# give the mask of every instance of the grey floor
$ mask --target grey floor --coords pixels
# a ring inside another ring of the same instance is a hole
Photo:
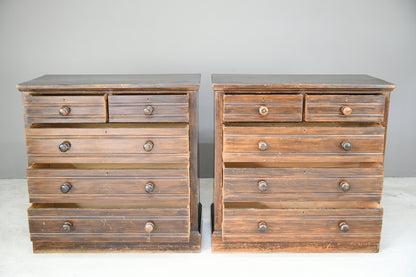
[[[289,254],[285,253],[267,254],[212,254],[210,247],[210,222],[209,207],[212,201],[212,179],[200,179],[201,201],[203,205],[203,237],[201,254],[150,254],[128,253],[88,254],[33,254],[29,238],[26,209],[29,205],[25,179],[0,179],[0,276],[115,276],[199,276],[263,276],[328,276],[337,277],[346,276],[350,277],[361,276],[416,276],[416,178],[385,178],[382,205],[384,209],[384,218],[380,253],[374,254]]]

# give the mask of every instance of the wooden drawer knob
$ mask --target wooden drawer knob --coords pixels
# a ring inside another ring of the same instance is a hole
[[[146,222],[144,228],[145,232],[149,233],[153,232],[155,225],[153,222],[149,221],[150,222]]]
[[[154,110],[154,108],[150,105],[149,105],[145,107],[144,110],[144,114],[147,115],[152,115]]]
[[[268,148],[268,146],[266,142],[264,141],[260,141],[259,140],[258,145],[259,150],[264,151],[266,151]]]
[[[349,183],[345,181],[341,181],[339,184],[339,186],[343,192],[346,192],[350,190],[350,185]]]
[[[258,190],[262,192],[266,191],[268,189],[268,185],[266,181],[264,180],[260,180],[260,182],[259,180],[257,184],[258,186]]]
[[[65,183],[61,185],[60,189],[62,193],[67,193],[72,189],[72,185],[68,182],[65,182]]]
[[[150,141],[145,141],[147,142],[143,145],[143,149],[147,152],[153,151],[152,150],[154,146],[154,143],[153,142],[149,140]]]
[[[349,230],[349,226],[346,222],[343,222],[339,223],[339,230],[344,233],[347,233]]]
[[[258,231],[262,233],[265,233],[267,230],[267,224],[264,222],[259,222],[258,225]]]
[[[346,116],[348,116],[352,114],[352,108],[348,106],[345,106],[341,107],[341,113]]]
[[[59,150],[62,152],[67,152],[71,147],[71,146],[70,142],[66,141],[62,142],[59,146]]]
[[[65,221],[62,227],[63,232],[71,232],[71,230],[73,226],[71,222],[66,221],[66,223]]]
[[[145,185],[145,189],[146,193],[150,193],[154,191],[154,184],[150,182]]]
[[[260,106],[258,110],[259,114],[262,116],[263,116],[267,115],[269,111],[267,107],[265,106]]]
[[[72,109],[68,106],[62,106],[59,110],[59,114],[62,116],[66,116],[70,114],[71,110]]]
[[[346,141],[342,142],[341,145],[342,149],[346,151],[350,151],[352,147],[351,143]]]

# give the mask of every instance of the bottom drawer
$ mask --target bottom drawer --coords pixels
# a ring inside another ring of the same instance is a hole
[[[223,241],[266,242],[316,242],[329,241],[334,242],[339,241],[362,242],[379,242],[381,230],[383,209],[378,206],[370,208],[354,208],[354,209],[322,207],[318,208],[290,208],[286,209],[280,208],[224,208],[223,235]]]
[[[189,209],[153,209],[120,205],[111,207],[95,205],[86,206],[75,204],[34,204],[28,209],[29,221],[29,225],[32,241],[65,242],[79,242],[83,241],[94,242],[188,242],[190,233],[189,220]]]

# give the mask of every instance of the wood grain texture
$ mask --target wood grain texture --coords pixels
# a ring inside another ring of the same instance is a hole
[[[133,241],[180,241],[184,242],[189,241],[189,209],[132,209],[127,208],[113,209],[105,208],[101,209],[91,208],[54,208],[44,207],[40,204],[33,208],[28,208],[29,221],[29,225],[32,241],[44,241],[79,242],[86,241],[90,242],[95,241],[122,241],[126,242]],[[149,221],[153,222],[155,226],[154,230],[150,235],[144,231],[144,224]],[[63,232],[62,227],[63,223],[68,221],[72,223],[72,228],[70,232]]]
[[[214,230],[221,230],[222,226],[223,197],[223,116],[224,94],[222,91],[217,91],[215,94],[215,138],[214,177],[214,205],[215,209],[213,219]]]
[[[45,241],[33,241],[33,253],[92,253],[115,252],[138,252],[161,253],[174,253],[178,252],[191,253],[195,253],[200,252],[201,237],[199,232],[192,232],[188,242],[174,241],[164,242],[159,240],[154,243],[150,242],[124,241],[118,241],[115,239],[111,239],[114,241],[104,241],[92,242],[88,241],[78,242],[67,242]]]
[[[104,96],[74,96],[70,95],[60,96],[38,96],[26,95],[24,98],[24,104],[25,122],[27,126],[33,123],[71,123],[75,122],[82,123],[106,122],[106,113]],[[60,115],[59,110],[63,107],[69,107],[70,111],[68,115]]]
[[[233,126],[231,127],[224,127],[224,152],[223,156],[224,162],[302,162],[306,160],[310,162],[383,162],[384,138],[384,127],[378,127],[346,128],[318,127],[239,127]],[[346,151],[341,146],[342,142],[349,142],[352,146],[352,150]],[[267,144],[267,150],[264,151],[260,150],[258,144],[261,140]]]
[[[223,95],[225,99],[224,109],[221,102],[216,101],[216,109],[223,109],[224,115],[216,112],[215,132],[221,135],[220,144],[216,144],[216,167],[221,174],[216,177],[214,195],[212,252],[228,253],[247,252],[378,252],[379,248],[382,219],[382,210],[379,205],[382,189],[384,171],[383,167],[390,92],[395,85],[367,75],[261,75],[221,74],[212,76],[216,98]],[[282,97],[287,118],[274,116],[272,112],[274,103],[282,104],[276,96]],[[287,97],[301,99],[301,105],[287,101]],[[300,107],[300,111],[289,115]]]
[[[108,97],[109,115],[109,121],[112,122],[189,122],[189,111],[188,95],[111,95]],[[144,110],[147,106],[151,106],[152,110],[150,115],[145,115]]]
[[[224,95],[224,122],[248,122],[252,121],[267,122],[271,121],[274,122],[302,121],[302,114],[303,96],[299,95]],[[260,107],[266,107],[268,111],[267,115],[262,115],[258,112]]]
[[[382,122],[384,118],[385,103],[385,99],[384,95],[306,95],[305,120],[312,122],[334,122],[338,121],[343,122]],[[352,113],[349,115],[343,115],[341,111],[342,107],[348,107],[352,109]]]
[[[230,202],[234,201],[238,202],[245,201],[249,202],[266,201],[372,201],[380,202],[382,190],[384,168],[224,168],[224,201]],[[340,187],[340,182],[348,182],[351,190],[344,192]],[[267,189],[263,191],[258,189],[258,181],[264,181],[267,185]]]
[[[114,202],[114,201],[126,203],[139,201],[150,204],[156,201],[163,204],[174,203],[174,205],[181,205],[187,208],[189,199],[189,184],[188,169],[175,169],[28,169],[27,173],[30,203],[81,203],[104,202]],[[68,183],[72,186],[69,192],[65,193],[61,192],[61,187],[64,183]],[[152,183],[155,189],[149,193],[144,190],[147,183]]]
[[[172,74],[168,75],[47,75],[16,86],[21,90],[25,105],[28,161],[28,181],[30,201],[34,203],[28,212],[34,253],[53,252],[118,252],[122,251],[145,252],[198,252],[200,248],[200,231],[201,211],[198,194],[197,161],[197,93],[200,78],[200,74]]]
[[[223,236],[224,241],[305,241],[358,241],[365,242],[367,238],[376,240],[380,237],[382,220],[382,209],[344,209],[340,208],[338,209],[224,209]],[[339,230],[339,222],[347,222],[351,229],[345,234]],[[265,222],[267,225],[267,230],[264,234],[258,231],[258,222]]]
[[[356,89],[360,90],[367,89],[394,89],[394,85],[383,80],[366,75],[334,75],[314,75],[312,74],[308,75],[304,74],[294,75],[264,74],[212,74],[212,86],[214,90],[233,90],[237,89],[246,90],[269,90],[274,89],[278,90],[285,89],[333,89],[337,88],[342,89]]]
[[[86,74],[82,75],[45,75],[40,77],[17,85],[17,88],[21,91],[32,91],[53,90],[55,94],[65,93],[66,90],[76,90],[81,93],[85,90],[103,90],[107,91],[116,90],[170,90],[174,91],[185,90],[190,90],[194,91],[199,89],[200,78],[201,74],[152,74],[130,75],[89,75]]]
[[[189,187],[190,193],[189,200],[191,228],[191,232],[199,231],[200,227],[200,218],[202,211],[199,210],[200,203],[199,202],[199,190],[198,167],[198,96],[197,91],[193,91],[189,93],[189,127],[189,174],[190,180]]]
[[[189,148],[188,127],[180,128],[36,128],[26,129],[28,158],[29,164],[36,163],[121,163],[133,162],[138,163],[158,162],[177,163],[186,163],[189,159]],[[59,145],[67,140],[71,145],[70,149],[66,152],[59,151]],[[146,152],[143,146],[147,141],[153,141],[154,147],[150,152]]]
[[[310,241],[292,242],[285,241],[277,242],[249,242],[245,241],[233,242],[223,242],[221,232],[215,232],[212,236],[212,251],[215,253],[244,253],[248,252],[257,253],[291,252],[304,253],[331,253],[342,252],[365,253],[371,252],[375,253],[379,252],[379,240],[369,240],[360,242],[354,241],[316,241],[308,242]]]

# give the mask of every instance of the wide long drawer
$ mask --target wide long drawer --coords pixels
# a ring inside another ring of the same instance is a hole
[[[44,241],[75,242],[86,241],[90,242],[97,241],[123,241],[127,242],[154,241],[164,241],[185,242],[189,241],[189,209],[145,209],[126,206],[112,207],[102,207],[84,206],[73,204],[54,204],[33,204],[28,210],[30,231],[32,241]]]
[[[379,202],[381,198],[384,168],[354,168],[332,167],[321,168],[319,167],[312,167],[310,168],[224,168],[224,201],[231,202],[236,202],[245,201],[249,202],[266,201],[375,201]]]
[[[303,126],[265,126],[259,127],[237,126],[224,126],[224,149],[223,158],[224,162],[383,162],[384,142],[384,127],[379,126],[373,127],[338,127],[316,126],[307,125]]]
[[[28,95],[24,97],[25,113],[26,122],[29,125],[33,123],[91,123],[106,122],[106,101],[103,95],[90,95],[80,96],[74,95],[56,96]]]
[[[338,208],[282,209],[246,209],[224,208],[223,235],[223,240],[228,241],[279,242],[312,241],[354,241],[358,242],[379,241],[380,237],[382,222],[382,216],[383,212],[382,208],[371,208],[349,209]]]
[[[189,177],[187,168],[168,168],[164,169],[144,168],[118,169],[56,169],[27,169],[27,176],[30,202],[35,203],[75,203],[108,202],[115,201],[119,203],[134,203],[138,201],[154,206],[163,206],[186,207],[189,199]]]
[[[30,128],[26,129],[27,140],[27,150],[29,163],[146,163],[187,163],[189,158],[189,149],[188,126],[183,127],[161,128]]]
[[[189,107],[189,100],[187,95],[110,95],[108,99],[109,113],[109,121],[112,122],[189,122],[189,115],[188,111]]]

